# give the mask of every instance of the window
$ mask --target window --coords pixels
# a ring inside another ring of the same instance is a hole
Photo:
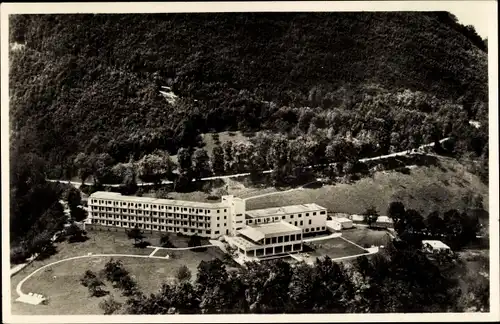
[[[294,215],[290,215],[290,218],[293,219],[294,217]]]
[[[266,238],[265,241],[266,246],[267,244],[271,244],[271,239],[270,238]]]
[[[217,224],[217,227],[220,227],[220,224]]]
[[[224,216],[225,221],[227,218],[227,216]]]
[[[298,214],[298,217],[301,218],[302,216],[302,214]]]
[[[302,226],[303,225],[303,221],[300,221],[300,225]]]
[[[306,213],[306,217],[309,216],[309,213]]]
[[[305,232],[309,232],[309,229],[307,228],[306,227]]]
[[[220,217],[217,217],[217,220],[220,220]]]
[[[289,242],[290,241],[290,237],[287,235],[285,236],[284,237],[284,242]]]
[[[227,212],[227,209],[224,209],[224,212]]]
[[[277,238],[276,237],[272,237],[271,239],[271,243],[273,244],[277,243]]]
[[[211,234],[211,230],[206,230],[206,234]]]
[[[285,216],[282,216],[282,219],[285,219]]]
[[[220,210],[217,210],[217,213],[220,213]]]
[[[249,220],[248,223],[251,224],[252,224],[253,220]]]
[[[227,225],[227,223],[224,223],[225,228]]]
[[[279,236],[277,239],[278,244],[279,243],[282,243],[283,241],[283,236]]]
[[[310,218],[309,220],[309,225],[313,224],[312,223],[312,220]]]
[[[219,231],[215,231],[214,234],[219,234]]]
[[[317,227],[316,230],[319,231],[320,229],[320,227]]]
[[[314,216],[318,213],[315,212],[313,212],[313,216]]]
[[[324,230],[327,228],[325,227],[320,228],[323,230]]]
[[[297,226],[297,221],[296,222],[295,220],[294,225]]]

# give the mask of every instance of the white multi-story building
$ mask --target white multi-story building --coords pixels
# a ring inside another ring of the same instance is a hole
[[[326,209],[316,204],[307,204],[246,211],[244,200],[230,195],[222,196],[221,201],[214,203],[151,198],[147,197],[125,196],[118,193],[104,192],[95,192],[88,198],[89,212],[89,217],[85,228],[101,230],[125,230],[136,227],[146,232],[158,232],[181,233],[187,235],[197,235],[209,238],[217,238],[224,235],[234,238],[243,245],[235,244],[240,250],[253,256],[268,256],[302,249],[302,234],[307,233],[315,233],[326,231],[326,225],[327,213]]]
[[[242,199],[231,196],[223,196],[221,202],[211,203],[152,198],[148,197],[124,196],[118,193],[106,192],[95,192],[88,199],[89,211],[89,218],[86,227],[90,229],[119,229],[124,230],[137,227],[147,232],[157,231],[161,232],[180,233],[188,235],[198,234],[200,236],[214,238],[224,235],[235,235],[236,231],[244,227],[245,204]]]

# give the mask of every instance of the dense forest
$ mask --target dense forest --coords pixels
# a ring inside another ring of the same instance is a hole
[[[377,148],[372,154],[388,152],[392,149],[404,149],[419,142],[422,133],[429,138],[449,136],[454,130],[459,135],[474,133],[473,151],[481,155],[488,130],[484,126],[481,134],[468,124],[469,120],[480,120],[487,125],[487,46],[471,27],[461,26],[451,14],[439,13],[292,13],[105,15],[17,15],[10,19],[10,42],[15,45],[10,52],[11,68],[10,73],[12,138],[21,151],[38,154],[46,163],[50,177],[76,176],[75,158],[81,153],[100,156],[99,164],[113,164],[137,160],[159,148],[175,155],[181,147],[189,148],[198,144],[197,133],[227,130],[271,130],[295,138],[318,131],[327,134],[330,141],[347,136],[362,140]],[[169,103],[159,93],[162,86],[170,86],[179,99]]]

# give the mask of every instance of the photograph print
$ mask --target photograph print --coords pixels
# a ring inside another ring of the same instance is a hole
[[[42,315],[315,314],[436,313],[491,313],[490,283],[490,267],[490,226],[497,226],[498,207],[490,202],[490,135],[489,102],[488,23],[472,11],[467,18],[462,10],[402,11],[317,11],[173,12],[125,13],[95,12],[83,3],[81,13],[14,13],[8,13],[8,39],[1,38],[8,62],[8,85],[2,84],[2,119],[7,148],[2,153],[2,164],[8,164],[2,187],[9,214],[4,216],[4,253],[11,269],[4,269],[9,315]]]

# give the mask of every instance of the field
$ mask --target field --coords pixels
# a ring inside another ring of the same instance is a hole
[[[213,137],[213,134],[218,134],[219,138],[219,145],[223,145],[225,142],[232,141],[233,145],[241,142],[245,143],[249,142],[249,138],[244,135],[239,131],[230,132],[224,131],[226,132],[212,133],[207,133],[201,134],[203,141],[204,145],[203,147],[207,152],[210,157],[212,157],[212,153],[213,149],[217,144]],[[176,163],[178,162],[177,155],[171,155],[172,161]]]
[[[65,261],[46,268],[27,280],[22,287],[22,291],[26,293],[30,292],[39,293],[49,297],[49,304],[36,306],[20,303],[13,301],[17,298],[16,287],[21,280],[34,271],[44,265],[71,257],[85,255],[90,252],[97,254],[105,254],[109,253],[118,254],[149,255],[154,249],[139,249],[132,246],[133,241],[127,239],[125,233],[115,232],[89,232],[90,239],[86,242],[70,244],[65,242],[57,244],[58,253],[43,261],[36,261],[11,278],[12,313],[16,315],[102,314],[98,304],[103,298],[89,297],[87,288],[80,285],[79,280],[86,270],[100,271],[111,257],[94,257]],[[195,252],[188,250],[169,252],[171,259],[142,258],[122,256],[113,258],[122,260],[125,267],[135,278],[141,290],[146,293],[154,293],[160,288],[162,283],[173,279],[178,268],[182,265],[187,265],[192,274],[192,280],[196,278],[198,264],[203,260],[208,261],[215,258],[223,259],[223,254],[218,247],[209,247],[205,251]],[[176,247],[186,247],[188,238],[171,235],[170,238]],[[119,302],[124,300],[120,292],[112,288],[110,283],[106,282],[106,288]],[[158,237],[151,236],[146,239],[157,246]],[[158,250],[154,256],[165,256],[165,250]],[[208,243],[203,240],[202,244]]]
[[[476,176],[468,172],[462,164],[447,158],[439,157],[440,165],[436,166],[417,166],[412,168],[410,174],[404,174],[393,171],[386,171],[376,172],[372,178],[364,178],[351,184],[326,185],[318,189],[301,189],[247,200],[247,210],[274,207],[283,205],[309,203],[314,202],[325,207],[330,211],[342,213],[359,214],[365,211],[369,206],[374,206],[382,215],[386,214],[388,204],[392,201],[402,201],[406,207],[418,210],[425,216],[430,212],[436,210],[443,212],[451,208],[461,209],[466,206],[463,197],[470,191],[482,195],[484,200],[484,208],[488,210],[488,187]]]
[[[324,256],[328,256],[333,259],[356,255],[368,252],[367,251],[341,238],[331,238],[326,240],[317,241],[305,244],[303,252],[308,254],[310,258],[307,258],[309,262],[314,261],[318,257]]]

